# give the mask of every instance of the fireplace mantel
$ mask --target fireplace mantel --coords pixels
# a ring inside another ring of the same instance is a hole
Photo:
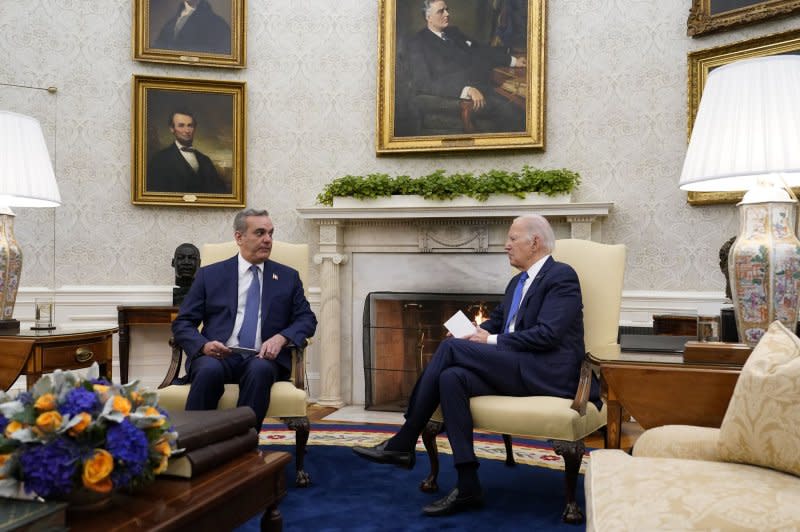
[[[344,303],[348,304],[353,275],[348,264],[353,253],[502,253],[508,227],[514,217],[528,213],[545,215],[554,227],[558,238],[567,237],[601,241],[601,221],[608,216],[614,203],[567,203],[486,205],[468,206],[449,205],[444,201],[430,206],[362,207],[306,207],[297,209],[299,216],[318,224],[318,250],[313,261],[320,266],[320,304],[318,337],[320,361],[320,391],[318,402],[329,407],[344,405],[342,390],[342,367],[346,366],[342,348],[343,333],[351,347],[352,309],[343,308]]]

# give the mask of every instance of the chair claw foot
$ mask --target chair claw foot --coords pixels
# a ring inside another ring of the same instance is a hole
[[[311,482],[310,475],[303,470],[299,470],[301,471],[297,471],[295,485],[300,488],[305,488],[310,486]]]
[[[582,511],[579,505],[575,502],[569,502],[565,508],[562,514],[562,521],[569,524],[582,524],[584,521],[584,516]]]
[[[422,492],[429,493],[436,493],[439,489],[438,484],[436,478],[431,476],[429,476],[421,482],[419,487]]]

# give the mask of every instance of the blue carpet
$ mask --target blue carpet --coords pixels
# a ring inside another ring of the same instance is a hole
[[[447,494],[456,481],[451,455],[440,453],[441,471],[439,477],[440,493],[426,494],[418,490],[418,484],[428,473],[429,463],[426,454],[418,452],[416,467],[410,471],[387,465],[375,464],[358,458],[349,447],[313,445],[308,447],[305,466],[312,479],[311,487],[303,489],[294,487],[294,460],[286,467],[288,494],[279,506],[286,531],[423,531],[446,530],[473,531],[583,531],[585,526],[566,525],[560,521],[564,503],[564,482],[563,471],[519,464],[508,468],[500,460],[481,460],[479,472],[487,504],[480,510],[435,518],[425,516],[420,512],[423,506]],[[258,532],[260,514],[238,528],[236,532]],[[579,503],[584,509],[583,475],[578,480],[577,496]],[[270,445],[261,449],[294,452],[294,447]]]

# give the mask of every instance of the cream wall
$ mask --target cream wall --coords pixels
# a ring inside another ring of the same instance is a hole
[[[38,115],[50,133],[64,205],[53,212],[20,212],[17,234],[27,250],[23,289],[136,286],[167,301],[173,274],[169,260],[177,243],[228,239],[233,209],[132,206],[130,202],[131,146],[131,87],[133,74],[247,81],[247,204],[271,209],[280,239],[314,241],[315,228],[295,215],[295,206],[311,204],[322,185],[340,174],[382,172],[418,175],[437,169],[480,172],[491,167],[518,169],[524,164],[541,167],[566,167],[580,172],[584,179],[574,198],[579,202],[614,201],[614,208],[603,228],[603,240],[628,245],[625,292],[646,299],[698,293],[700,298],[719,300],[725,283],[718,269],[718,247],[737,230],[733,206],[689,207],[677,183],[686,146],[686,52],[798,27],[798,16],[693,40],[684,34],[691,0],[664,1],[648,0],[551,0],[547,10],[546,151],[378,157],[374,156],[377,22],[378,3],[352,0],[250,0],[247,4],[247,69],[237,70],[166,66],[133,61],[131,48],[132,2],[119,0],[2,0],[0,8],[0,83],[58,88],[57,96],[34,90],[0,86],[0,107]]]

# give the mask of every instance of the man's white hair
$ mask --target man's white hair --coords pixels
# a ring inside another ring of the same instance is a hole
[[[555,245],[555,236],[551,226],[545,217],[537,214],[528,214],[516,218],[515,221],[521,221],[525,227],[528,238],[532,240],[535,235],[540,237],[542,246],[546,249],[548,253],[552,253]]]

